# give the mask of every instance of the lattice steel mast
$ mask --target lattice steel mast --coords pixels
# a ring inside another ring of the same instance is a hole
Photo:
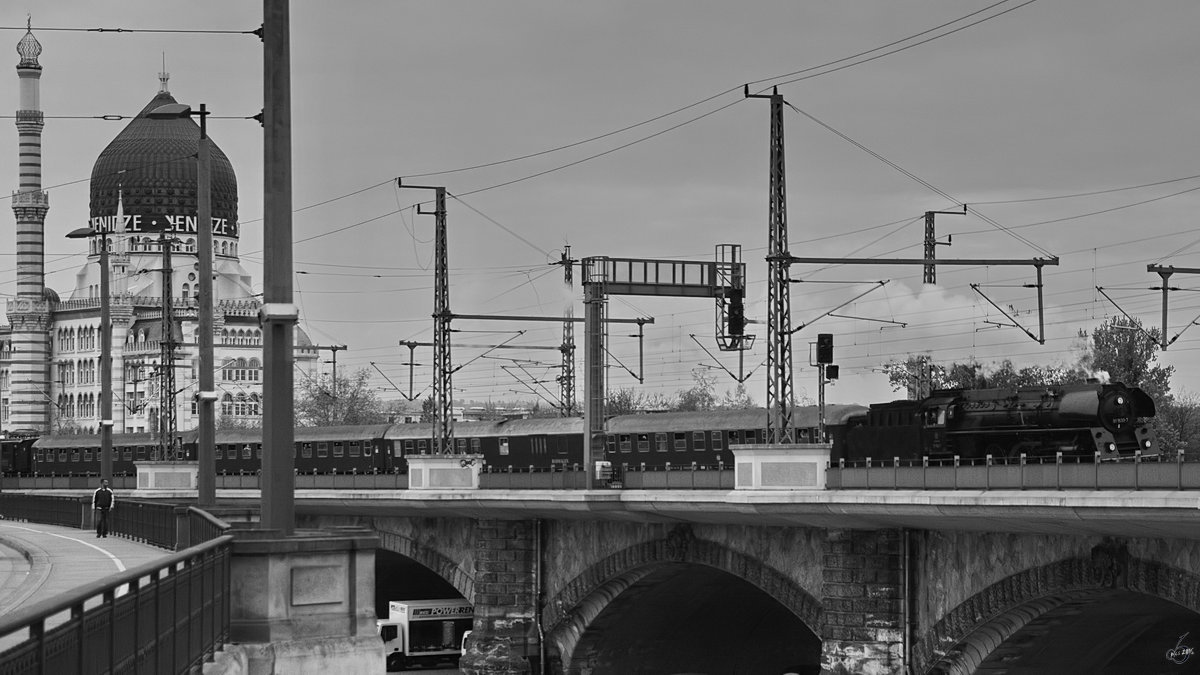
[[[175,345],[173,323],[172,270],[172,246],[177,239],[172,236],[165,230],[158,239],[162,252],[162,295],[159,378],[159,430],[160,460],[175,460],[175,441],[177,426],[177,413],[175,403],[176,388],[175,365]]]
[[[434,330],[433,396],[435,407],[435,417],[432,442],[434,454],[449,454],[454,451],[453,432],[453,400],[450,324],[452,317],[449,298],[447,227],[446,218],[446,187],[404,185],[397,179],[398,187],[435,190],[435,211],[421,211],[419,204],[417,214],[435,216],[435,251]]]
[[[566,306],[562,330],[560,389],[560,414],[565,417],[573,415],[575,408],[575,366],[574,361],[575,347],[573,333],[573,296]],[[570,256],[570,246],[565,246],[560,262],[564,269],[564,282],[569,294],[573,295],[573,265],[574,261]]]
[[[790,295],[788,237],[786,209],[785,155],[783,121],[783,98],[775,88],[770,96],[750,94],[747,86],[744,93],[746,97],[770,99],[770,125],[769,244],[767,260],[769,265],[768,284],[768,329],[767,444],[787,444],[795,442],[792,420],[793,396],[793,379],[790,314]]]

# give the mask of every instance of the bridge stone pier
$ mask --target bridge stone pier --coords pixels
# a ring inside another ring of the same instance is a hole
[[[1187,648],[1200,648],[1200,521],[1195,498],[1184,493],[868,493],[842,490],[808,494],[742,495],[736,492],[570,492],[374,494],[368,499],[299,494],[298,513],[302,527],[366,526],[378,535],[381,549],[422,567],[476,605],[475,627],[459,667],[466,673],[548,673],[578,675],[610,673],[939,673],[1146,672],[1200,666]],[[1172,649],[1181,663],[1166,660]]]

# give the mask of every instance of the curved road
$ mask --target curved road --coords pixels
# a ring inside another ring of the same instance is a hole
[[[111,535],[105,538],[97,538],[94,532],[59,526],[4,520],[0,520],[0,617],[14,610],[69,591],[106,577],[169,555],[169,551]],[[23,637],[18,634],[0,637],[0,651]]]

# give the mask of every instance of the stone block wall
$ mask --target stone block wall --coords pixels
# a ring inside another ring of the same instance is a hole
[[[475,619],[472,634],[467,641],[467,651],[460,661],[460,668],[465,675],[523,674],[536,671],[539,647],[536,622],[537,594],[535,588],[535,522],[529,521],[479,520],[475,526],[475,547],[476,569],[474,588]]]
[[[830,530],[827,534],[823,555],[822,604],[824,608],[822,631],[822,672],[832,675],[900,672],[903,660],[903,596],[902,533],[897,530],[862,531],[858,530]]]

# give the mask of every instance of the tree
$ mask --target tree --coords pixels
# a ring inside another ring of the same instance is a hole
[[[437,411],[435,402],[433,396],[427,396],[422,402],[422,407],[420,421],[424,423],[431,423],[436,421]]]
[[[673,409],[680,411],[703,411],[710,410],[716,407],[715,378],[701,371],[693,373],[694,384],[691,388],[679,392]]]
[[[652,410],[669,409],[673,407],[673,402],[660,394],[647,395],[630,388],[623,388],[611,392],[605,400],[605,415],[610,416],[633,414]]]
[[[1173,397],[1169,400],[1156,406],[1156,415],[1154,422],[1159,451],[1165,453],[1173,453],[1183,450],[1193,458],[1200,453],[1200,399],[1190,393]]]
[[[883,366],[894,391],[906,390],[911,398],[921,398],[936,389],[962,389],[1011,388],[1078,383],[1086,382],[1087,374],[1081,367],[1058,365],[1053,366],[1035,365],[1018,368],[1008,359],[986,366],[973,359],[965,362],[954,362],[944,367],[936,365],[925,355],[909,355],[904,362],[891,362]]]
[[[371,372],[366,369],[361,369],[349,377],[342,376],[337,379],[335,388],[332,377],[323,375],[306,381],[297,390],[295,400],[295,416],[298,426],[328,426],[374,424],[386,422],[385,408],[370,385]]]
[[[231,415],[218,415],[215,424],[215,430],[221,430],[244,429],[262,429],[262,417],[253,418],[235,417]]]
[[[1160,405],[1170,401],[1170,379],[1175,367],[1155,365],[1161,338],[1157,329],[1144,330],[1140,321],[1121,316],[1112,318],[1092,331],[1090,349],[1081,359],[1081,365],[1094,372],[1105,371],[1110,380],[1141,388]]]
[[[734,390],[727,390],[717,408],[729,410],[744,409],[748,409],[757,407],[753,399],[747,392],[744,383],[738,383]]]

